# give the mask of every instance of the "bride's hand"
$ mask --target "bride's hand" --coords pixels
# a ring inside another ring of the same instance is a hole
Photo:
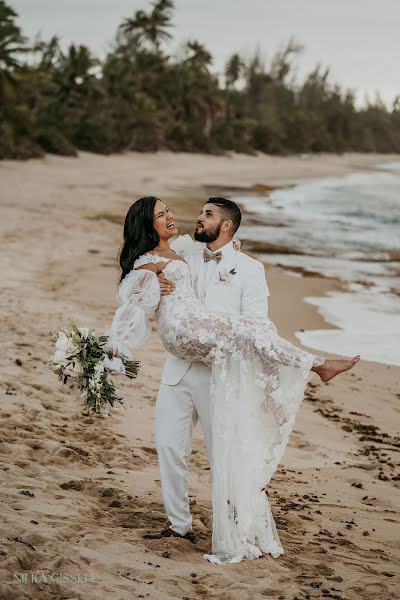
[[[113,348],[109,348],[107,351],[107,355],[110,360],[115,357],[118,357],[118,351]]]
[[[105,355],[103,359],[103,364],[106,369],[119,373],[124,374],[126,373],[124,364],[120,358],[116,356],[114,356],[110,359],[108,355]]]
[[[234,237],[232,240],[232,243],[235,250],[240,252],[241,250],[241,243],[239,239]]]

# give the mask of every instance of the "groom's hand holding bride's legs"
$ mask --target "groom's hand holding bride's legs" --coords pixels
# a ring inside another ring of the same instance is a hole
[[[161,294],[163,296],[171,294],[175,289],[175,284],[169,280],[164,276],[162,272],[161,273],[157,275],[159,281]]]

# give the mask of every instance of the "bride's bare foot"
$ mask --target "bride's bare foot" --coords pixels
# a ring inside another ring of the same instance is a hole
[[[336,376],[351,369],[358,363],[360,359],[360,354],[350,359],[327,359],[324,364],[318,367],[315,367],[311,370],[318,374],[323,382],[327,382],[332,379]]]

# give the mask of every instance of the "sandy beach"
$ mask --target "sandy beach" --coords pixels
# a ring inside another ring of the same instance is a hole
[[[0,461],[1,473],[0,600],[59,600],[206,599],[228,600],[333,598],[351,600],[400,599],[399,367],[362,361],[352,372],[323,385],[315,375],[310,383],[284,458],[269,487],[269,498],[285,554],[276,560],[270,556],[225,567],[210,564],[201,557],[211,549],[211,479],[201,429],[196,430],[190,462],[190,489],[196,544],[177,539],[145,540],[142,535],[165,525],[153,431],[154,406],[165,354],[154,327],[153,335],[136,357],[143,362],[137,381],[115,377],[126,408],[112,409],[108,418],[85,416],[78,393],[59,382],[46,363],[54,347],[49,331],[67,327],[70,316],[102,335],[115,311],[118,274],[117,254],[122,240],[122,224],[129,205],[139,196],[153,194],[168,202],[181,233],[191,232],[201,204],[215,191],[228,187],[278,186],[304,179],[367,171],[380,162],[400,160],[400,156],[350,154],[301,158],[233,155],[225,157],[164,153],[152,154],[132,153],[107,157],[82,153],[78,159],[48,156],[41,160],[0,162],[1,241],[1,404]],[[266,273],[270,290],[270,315],[281,335],[298,344],[294,331],[329,327],[304,296],[319,296],[341,286],[337,280],[308,275],[300,276],[266,264]],[[80,575],[82,582],[57,580],[57,574]]]

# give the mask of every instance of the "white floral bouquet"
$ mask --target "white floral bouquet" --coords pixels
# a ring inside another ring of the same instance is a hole
[[[116,402],[123,404],[122,399],[117,396],[114,384],[109,375],[108,369],[122,373],[131,379],[137,377],[140,362],[129,360],[123,355],[113,356],[112,352],[106,348],[108,336],[96,336],[93,329],[78,327],[74,321],[70,319],[71,325],[71,331],[63,330],[49,333],[56,338],[55,352],[48,362],[53,367],[53,371],[64,384],[71,378],[75,381],[76,386],[80,391],[85,404],[89,406],[93,412],[107,417],[109,405],[113,406]]]

